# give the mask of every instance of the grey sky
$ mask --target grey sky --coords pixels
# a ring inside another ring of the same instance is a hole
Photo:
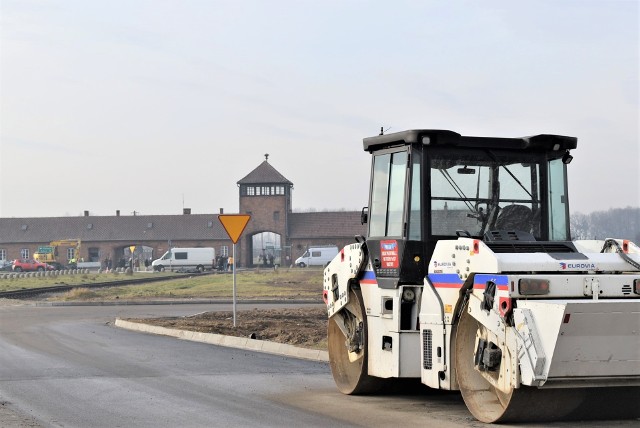
[[[639,94],[640,58],[639,1],[392,1],[282,1],[2,0],[0,7],[0,217],[81,215],[84,209],[96,215],[131,214],[180,214],[183,204],[195,213],[238,212],[238,182],[270,154],[269,162],[294,184],[293,209],[358,209],[367,203],[370,158],[362,149],[362,138],[378,134],[381,125],[393,132],[411,128],[450,129],[463,134],[512,137],[544,133],[571,135],[580,139],[569,170],[571,211],[587,212],[640,205]]]

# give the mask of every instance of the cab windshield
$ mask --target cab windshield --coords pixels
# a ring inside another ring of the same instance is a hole
[[[486,150],[468,150],[456,153],[449,150],[445,153],[431,153],[429,157],[431,197],[431,235],[455,236],[457,231],[468,232],[470,236],[482,237],[487,231],[494,230],[519,231],[533,235],[537,239],[542,239],[542,215],[545,202],[544,191],[561,193],[562,197],[556,197],[557,203],[549,204],[550,225],[556,229],[550,231],[550,239],[566,239],[566,206],[564,195],[565,183],[564,168],[560,161],[561,168],[547,168],[545,154],[525,153],[509,153]],[[542,188],[543,174],[549,174],[549,179],[553,178],[554,182],[546,189]],[[550,193],[548,201],[555,201]],[[554,218],[558,224],[553,226]]]

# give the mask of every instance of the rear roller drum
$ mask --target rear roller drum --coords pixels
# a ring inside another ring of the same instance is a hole
[[[504,376],[513,376],[503,367],[496,367],[494,371],[481,371],[476,363],[475,353],[478,348],[478,342],[481,338],[488,342],[499,341],[486,328],[473,317],[466,306],[459,321],[456,336],[455,355],[457,379],[465,404],[474,417],[483,422],[549,421],[588,419],[618,419],[637,418],[640,414],[635,406],[627,404],[639,399],[640,388],[635,387],[577,388],[542,389],[526,386],[518,388],[509,387],[501,391],[489,379]],[[509,351],[503,349],[502,365],[508,365],[510,356],[504,354]]]
[[[352,288],[349,293],[349,303],[332,317],[328,321],[328,350],[330,363],[333,376],[338,389],[345,394],[363,394],[372,393],[380,389],[383,384],[383,379],[371,376],[367,374],[368,360],[367,335],[367,323],[361,292]]]
[[[510,382],[515,373],[511,372],[511,356],[508,349],[500,348],[500,358],[493,362],[491,369],[485,366],[482,370],[478,362],[483,360],[482,356],[476,356],[479,342],[492,343],[499,347],[501,340],[493,334],[469,313],[469,305],[475,302],[471,300],[464,309],[457,328],[455,349],[456,375],[459,387],[466,405],[475,418],[483,422],[551,421],[564,419],[575,411],[585,399],[585,390],[541,390],[537,388],[524,386],[515,389]],[[503,385],[500,389],[497,385]]]

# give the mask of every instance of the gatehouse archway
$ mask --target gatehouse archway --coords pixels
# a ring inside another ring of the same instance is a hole
[[[278,266],[282,265],[282,255],[281,235],[277,233],[269,231],[257,232],[251,236],[250,244],[251,248],[249,249],[250,259],[249,261],[251,266],[270,267]]]

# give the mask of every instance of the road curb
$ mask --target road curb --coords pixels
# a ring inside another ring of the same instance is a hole
[[[232,336],[175,329],[128,321],[124,320],[120,318],[116,318],[114,326],[128,330],[173,337],[185,340],[259,352],[321,362],[329,362],[328,351],[317,350],[302,348],[291,345],[268,341]]]
[[[174,300],[128,300],[106,301],[55,301],[51,302],[43,301],[30,302],[21,304],[36,306],[48,307],[65,306],[124,306],[147,305],[171,305],[194,304],[232,304],[234,300],[228,299],[178,299]],[[257,300],[238,300],[237,305],[256,304],[272,304],[276,303],[291,304],[323,304],[323,300],[319,299],[308,300],[302,299],[285,300],[279,299],[261,299]]]

